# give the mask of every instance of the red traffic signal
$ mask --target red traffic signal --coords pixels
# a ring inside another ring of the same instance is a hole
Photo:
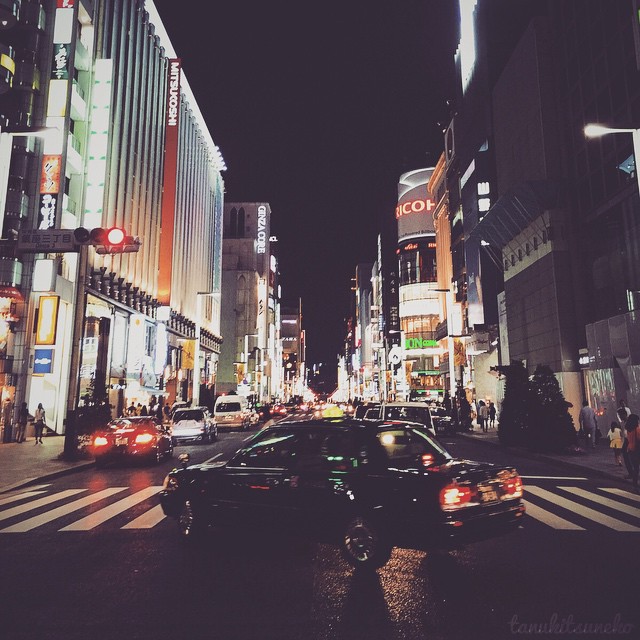
[[[119,227],[103,228],[96,227],[90,230],[82,227],[74,229],[74,238],[77,245],[88,244],[96,247],[96,253],[101,254],[108,254],[130,252],[137,252],[142,243],[138,237],[126,235],[123,229]]]

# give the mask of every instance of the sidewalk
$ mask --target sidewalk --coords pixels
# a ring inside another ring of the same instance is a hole
[[[35,482],[49,480],[62,475],[93,466],[94,462],[90,460],[83,460],[71,462],[58,459],[64,448],[64,437],[59,435],[54,435],[43,438],[43,444],[35,445],[35,438],[28,438],[24,443],[0,443],[0,494],[6,491],[22,487]]]
[[[627,482],[632,486],[631,481],[623,479],[627,474],[626,466],[617,466],[614,459],[614,453],[609,447],[609,439],[602,439],[595,448],[581,453],[563,454],[533,452],[523,447],[508,447],[501,444],[498,438],[497,428],[490,429],[485,433],[475,427],[473,431],[458,434],[460,436],[487,446],[496,446],[508,451],[512,451],[524,457],[552,463],[564,469],[581,473],[589,472],[609,479]]]

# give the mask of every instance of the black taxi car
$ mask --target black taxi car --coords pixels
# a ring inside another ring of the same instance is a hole
[[[201,540],[209,525],[253,526],[262,531],[270,524],[337,542],[348,562],[356,567],[378,568],[387,561],[394,546],[427,550],[453,546],[503,533],[517,527],[524,513],[522,480],[514,468],[453,458],[421,425],[397,421],[364,424],[346,420],[283,421],[259,432],[228,461],[188,466],[188,454],[181,456],[183,468],[173,470],[165,479],[160,499],[164,514],[177,519],[182,536],[188,540]]]

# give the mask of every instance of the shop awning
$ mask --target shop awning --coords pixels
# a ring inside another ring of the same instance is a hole
[[[22,301],[24,300],[24,296],[16,287],[10,286],[4,286],[0,285],[0,298],[10,298]]]

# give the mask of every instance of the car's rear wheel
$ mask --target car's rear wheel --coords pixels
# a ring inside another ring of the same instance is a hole
[[[382,528],[371,518],[359,515],[349,518],[345,526],[341,543],[342,553],[346,560],[356,569],[375,570],[381,567],[389,560],[392,549]]]
[[[189,543],[196,543],[202,540],[207,526],[202,522],[200,517],[197,515],[197,511],[190,500],[184,499],[178,518],[178,522],[181,535],[184,540]]]

